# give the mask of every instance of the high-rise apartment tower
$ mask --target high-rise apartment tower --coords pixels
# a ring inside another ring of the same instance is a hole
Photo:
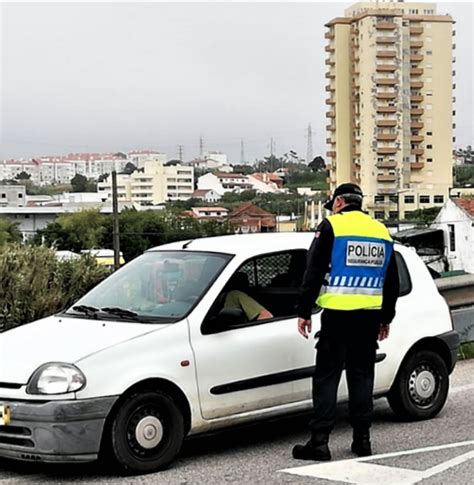
[[[435,4],[380,1],[357,3],[345,11],[344,17],[334,19],[326,24],[327,54],[327,116],[329,179],[331,191],[339,183],[350,181],[360,184],[365,194],[365,208],[378,219],[398,219],[415,210],[440,205],[447,199],[452,182],[453,140],[453,63],[454,35],[452,18],[448,15],[437,15]]]

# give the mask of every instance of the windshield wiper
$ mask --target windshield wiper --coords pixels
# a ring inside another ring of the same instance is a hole
[[[124,308],[118,307],[104,307],[99,310],[101,311],[109,314],[116,315],[122,317],[128,318],[139,321],[142,321],[136,312]]]
[[[100,310],[101,309],[92,306],[84,305],[77,305],[71,308],[75,311],[81,313],[83,313],[89,317],[93,317],[97,318],[97,314]]]

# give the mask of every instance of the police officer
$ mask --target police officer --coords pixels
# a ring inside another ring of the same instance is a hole
[[[316,345],[317,351],[315,372],[313,378],[313,394],[314,414],[309,424],[312,432],[311,438],[306,445],[296,445],[293,449],[293,457],[297,459],[326,461],[331,459],[328,441],[335,422],[337,391],[342,371],[345,367],[349,394],[350,423],[353,429],[352,451],[359,456],[371,456],[370,429],[373,406],[372,400],[377,342],[389,336],[389,325],[395,316],[395,306],[399,291],[399,281],[392,240],[386,227],[362,211],[363,192],[358,185],[346,183],[337,187],[332,199],[323,206],[334,213],[319,225],[307,257],[307,263],[298,306],[298,331],[306,339],[311,331],[311,312],[315,301],[323,310],[321,317],[321,331]]]

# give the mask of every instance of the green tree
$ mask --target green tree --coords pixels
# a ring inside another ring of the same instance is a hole
[[[17,174],[15,178],[18,180],[30,180],[32,175],[24,171],[23,171],[18,174]]]
[[[69,245],[76,251],[83,249],[101,248],[105,232],[105,222],[106,216],[102,215],[98,210],[92,209],[90,210],[84,210],[80,212],[62,215],[58,217],[57,222],[63,231],[62,234],[68,233],[67,240]]]
[[[84,192],[86,191],[87,183],[87,178],[84,176],[80,174],[76,174],[71,180],[72,191],[75,192]]]
[[[5,218],[0,218],[0,247],[5,245],[7,243],[20,242],[22,241],[22,237],[21,233],[18,229],[18,225]]]
[[[438,214],[441,209],[440,207],[430,207],[432,208],[420,209],[416,210],[406,214],[406,220],[415,220],[424,224],[428,224],[432,223]]]

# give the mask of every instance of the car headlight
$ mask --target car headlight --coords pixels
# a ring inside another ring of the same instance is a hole
[[[71,364],[61,363],[48,363],[38,368],[32,375],[26,389],[27,393],[32,394],[52,395],[53,394],[62,394],[79,391],[86,385],[86,379],[84,375],[78,368]]]

